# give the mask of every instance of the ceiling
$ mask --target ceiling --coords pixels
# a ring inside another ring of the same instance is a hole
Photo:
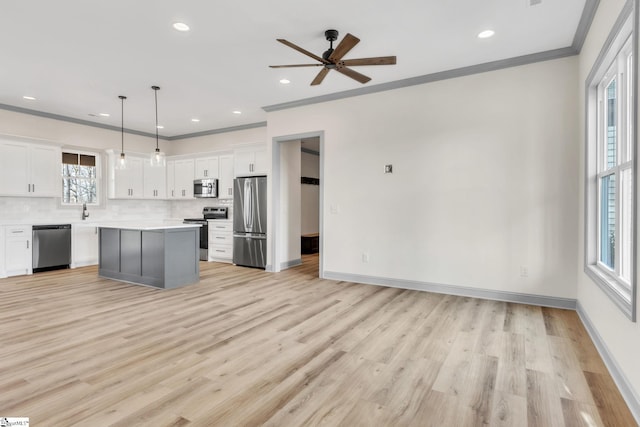
[[[161,136],[171,137],[258,123],[266,120],[265,107],[489,62],[572,46],[587,0],[541,0],[516,0],[406,0],[399,6],[385,0],[328,0],[313,3],[297,0],[247,1],[175,0],[99,1],[82,0],[4,0],[0,17],[0,102],[4,108],[42,112],[119,128],[121,123],[120,94],[128,97],[124,105],[124,128],[150,133],[155,133],[154,93],[150,86],[158,84],[158,110]],[[281,37],[319,55],[329,47],[323,32],[333,27],[340,32],[339,41],[348,31],[362,40],[344,58],[397,55],[397,65],[353,67],[373,79],[365,86],[332,70],[320,86],[309,86],[320,68],[270,69],[268,65],[314,63],[311,59],[275,40]],[[177,32],[171,24],[182,21],[190,26],[190,32]],[[484,29],[494,29],[495,35],[487,40],[475,37]],[[287,86],[278,82],[283,78],[291,80]],[[24,96],[33,96],[37,100],[24,100]]]

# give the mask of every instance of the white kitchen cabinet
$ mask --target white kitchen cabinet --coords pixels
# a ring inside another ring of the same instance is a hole
[[[98,265],[99,246],[98,229],[95,225],[87,224],[72,224],[72,260],[71,267],[74,268],[91,265]]]
[[[208,220],[208,261],[224,262],[231,263],[233,256],[233,231],[232,220]]]
[[[5,226],[5,237],[4,241],[5,245],[5,272],[7,276],[12,276],[28,274],[32,274],[32,230],[31,226],[23,225]]]
[[[219,158],[219,171],[218,194],[218,199],[233,199],[233,190],[234,168],[234,159],[233,155],[221,155]]]
[[[175,160],[166,160],[166,177],[167,199],[175,199]]]
[[[109,190],[109,197],[117,199],[140,199],[144,197],[144,158],[126,154],[126,167],[122,169],[115,168],[115,155],[110,155],[110,170],[111,176]]]
[[[61,151],[60,147],[19,142],[7,141],[0,141],[0,195],[9,196],[60,197],[61,173]]]
[[[219,159],[216,155],[216,157],[211,157],[199,158],[195,159],[195,170],[194,179],[215,179],[219,178]]]
[[[7,277],[5,269],[5,227],[0,226],[0,278],[4,278]]]
[[[194,159],[180,159],[178,160],[167,160],[167,198],[172,199],[193,199]]]
[[[234,150],[234,168],[235,176],[265,175],[267,174],[268,166],[267,152],[265,147],[256,147],[252,148],[245,148]]]
[[[143,190],[144,198],[155,199],[165,199],[167,195],[167,180],[166,178],[167,170],[163,165],[162,167],[156,166],[151,166],[150,158],[144,161],[143,172]]]

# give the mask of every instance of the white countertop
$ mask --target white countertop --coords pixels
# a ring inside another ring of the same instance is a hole
[[[96,223],[94,226],[101,228],[106,228],[125,229],[146,231],[151,230],[177,229],[188,228],[192,228],[201,227],[201,224],[176,224],[172,225],[168,224],[152,224],[130,223]]]
[[[71,224],[72,227],[86,226],[91,227],[99,227],[103,226],[116,227],[122,225],[122,227],[134,225],[138,228],[138,226],[148,226],[152,228],[167,226],[182,225],[183,219],[155,219],[145,220],[129,219],[123,220],[95,219],[91,219],[83,221],[81,220],[60,220],[56,219],[50,220],[21,220],[17,219],[13,220],[0,220],[0,226],[23,226],[46,225],[52,225]]]

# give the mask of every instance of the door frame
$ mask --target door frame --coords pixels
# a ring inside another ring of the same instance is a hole
[[[319,157],[319,174],[320,178],[319,195],[319,277],[324,278],[324,258],[323,254],[324,240],[324,222],[323,218],[324,194],[324,131],[314,131],[302,133],[272,137],[272,166],[271,170],[272,192],[271,217],[273,218],[272,225],[271,251],[272,255],[271,272],[280,272],[282,262],[279,248],[280,238],[280,216],[279,216],[281,200],[280,188],[281,178],[280,150],[281,144],[308,138],[318,137],[320,150]]]

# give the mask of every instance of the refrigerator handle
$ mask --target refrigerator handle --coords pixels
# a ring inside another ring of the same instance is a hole
[[[251,181],[247,179],[244,183],[244,217],[245,227],[246,231],[252,231],[253,207],[253,201],[252,192]]]

